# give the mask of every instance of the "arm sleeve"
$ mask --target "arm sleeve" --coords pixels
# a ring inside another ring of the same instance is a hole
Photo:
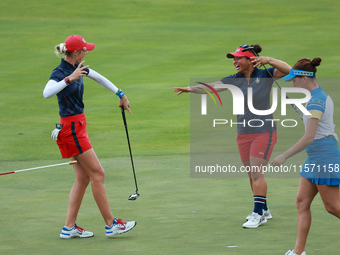
[[[65,81],[63,80],[62,80],[58,82],[52,79],[50,79],[47,83],[43,92],[43,95],[46,99],[52,97],[54,95],[55,95],[65,88],[67,85]]]
[[[118,90],[118,89],[113,83],[103,76],[97,72],[91,69],[89,69],[89,72],[87,76],[88,77],[95,81],[104,87],[110,90],[114,93],[116,94]]]
[[[313,98],[308,102],[307,109],[309,111],[316,110],[321,112],[324,113],[326,109],[326,102],[324,100],[317,98]]]
[[[309,113],[310,111],[311,115],[309,115],[308,114],[307,119],[314,118],[318,119],[320,120],[323,114],[323,112],[316,110],[310,110]]]
[[[312,115],[307,116],[308,120],[310,118],[315,118],[320,120],[322,116],[325,111],[326,107],[326,102],[321,99],[317,98],[313,98],[308,102],[307,109],[311,114]]]

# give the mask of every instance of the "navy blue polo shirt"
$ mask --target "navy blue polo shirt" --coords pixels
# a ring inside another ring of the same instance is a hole
[[[64,117],[81,114],[84,112],[83,96],[84,90],[83,77],[77,80],[72,82],[61,91],[57,95],[59,107],[59,113],[61,117]],[[62,81],[66,77],[72,74],[76,68],[73,65],[62,59],[60,65],[54,69],[49,79],[58,82]],[[89,73],[89,69],[85,69],[88,73]]]
[[[273,80],[266,70],[262,69],[255,68],[250,78],[249,83],[243,74],[239,73],[222,78],[221,81],[225,84],[229,84],[234,85],[241,89],[244,95],[244,108],[245,110],[244,115],[237,115],[237,122],[242,124],[237,124],[237,132],[240,134],[253,134],[273,131],[277,128],[273,123],[273,121],[266,121],[266,119],[273,119],[273,115],[256,115],[251,112],[248,107],[247,96],[247,91],[248,87],[252,87],[253,91],[253,96],[252,94],[254,108],[258,110],[266,110],[270,109],[270,94],[273,82]],[[273,75],[275,68],[269,68],[268,71]]]

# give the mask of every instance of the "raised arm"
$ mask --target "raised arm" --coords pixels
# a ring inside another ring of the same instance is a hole
[[[278,79],[289,74],[291,68],[292,67],[285,62],[274,58],[269,57],[265,57],[261,56],[262,57],[252,57],[254,65],[260,68],[262,66],[268,64],[275,68],[273,75],[274,78]]]
[[[87,76],[102,86],[108,89],[114,93],[116,94],[118,92],[118,88],[109,80],[97,72],[92,69],[89,69],[90,71],[88,75]]]
[[[49,80],[46,85],[43,92],[43,96],[47,99],[58,93],[62,90],[73,81],[77,80],[81,77],[85,76],[88,74],[86,70],[84,70],[90,66],[83,66],[81,65],[85,62],[83,60],[77,67],[72,74],[66,77],[62,80],[58,82],[54,80]]]

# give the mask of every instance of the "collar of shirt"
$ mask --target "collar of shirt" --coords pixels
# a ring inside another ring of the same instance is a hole
[[[73,70],[77,68],[75,67],[71,64],[65,60],[63,59],[61,59],[61,64],[62,68]]]
[[[322,91],[322,89],[320,85],[319,87],[312,90],[311,92],[311,96],[315,95],[317,93]]]
[[[253,78],[258,76],[258,74],[259,70],[256,66],[253,72],[252,71],[250,78]],[[237,73],[236,76],[237,78],[237,76],[241,78],[245,78],[244,74],[240,73]]]

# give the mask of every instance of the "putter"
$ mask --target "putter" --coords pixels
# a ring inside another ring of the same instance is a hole
[[[254,47],[252,47],[247,44],[244,44],[239,47],[245,48],[241,51],[243,52],[248,51],[252,52],[255,56],[259,57],[259,55],[255,52]],[[301,119],[302,121],[303,119],[303,115],[301,111],[295,106],[297,105],[292,104],[291,105],[295,111],[299,116]],[[271,77],[276,84],[279,88],[281,90],[282,90],[281,87],[276,80],[269,71],[264,64],[263,66],[267,72]],[[286,96],[287,99],[290,99],[288,98],[290,97]]]
[[[136,193],[129,196],[128,200],[135,200],[139,197],[137,181],[134,166],[133,159],[131,149],[129,138],[128,132],[126,119],[125,115],[124,106],[122,106],[121,109],[123,119],[126,132],[128,144],[130,155],[132,167],[133,173],[135,184],[136,189]]]

